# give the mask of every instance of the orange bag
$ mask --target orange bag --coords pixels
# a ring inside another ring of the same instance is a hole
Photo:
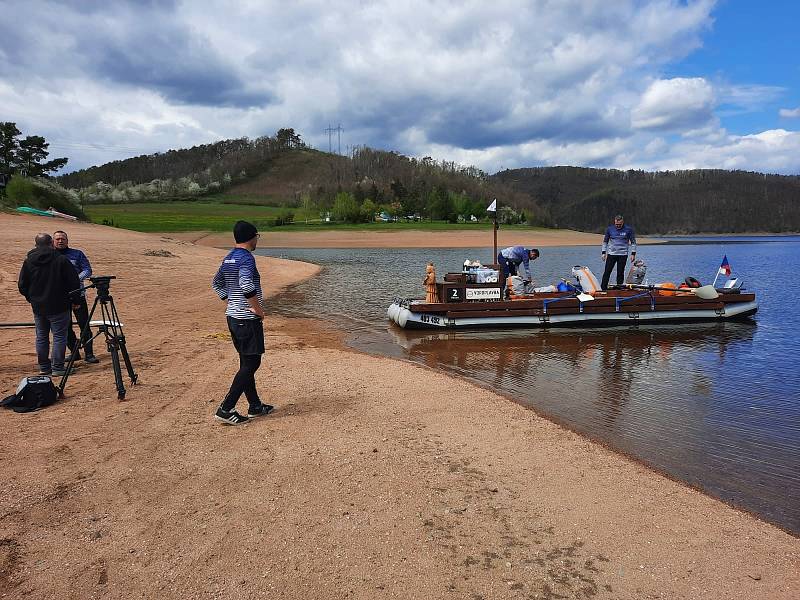
[[[677,287],[674,283],[670,282],[664,282],[656,285],[657,288],[670,288],[668,289],[662,289],[658,290],[658,294],[664,296],[675,296],[676,294]]]

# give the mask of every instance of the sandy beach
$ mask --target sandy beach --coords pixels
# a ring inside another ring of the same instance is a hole
[[[795,537],[566,430],[503,397],[472,384],[417,365],[358,353],[344,347],[337,332],[321,323],[271,316],[267,298],[267,352],[257,378],[265,399],[278,407],[274,414],[241,427],[224,427],[211,418],[239,363],[226,332],[223,305],[209,287],[224,252],[211,246],[229,246],[229,237],[202,238],[197,246],[173,233],[166,236],[0,213],[0,240],[6,256],[0,267],[1,322],[32,321],[31,310],[15,286],[19,268],[38,231],[66,228],[72,245],[87,252],[96,274],[116,275],[111,290],[125,326],[129,351],[140,380],[121,403],[116,397],[109,355],[98,346],[99,365],[80,365],[60,403],[31,415],[0,411],[0,598],[292,598],[410,598],[791,599],[800,597],[800,541]],[[0,396],[11,393],[21,377],[36,374],[33,329],[0,329]],[[270,296],[318,271],[314,265],[256,257]],[[272,247],[286,240],[268,233],[261,241]],[[366,240],[373,233],[340,234]],[[423,234],[426,245],[442,233]]]
[[[273,229],[263,233],[260,242],[261,247],[286,248],[462,248],[491,247],[493,240],[491,228],[487,226],[485,231],[439,231],[407,230],[381,232],[377,231],[322,231],[280,232]],[[601,246],[602,235],[568,230],[539,230],[528,232],[501,228],[498,232],[498,246],[523,245],[527,247],[540,247],[594,245]],[[222,248],[228,246],[230,237],[226,234],[203,232],[186,232],[182,233],[164,233],[167,237],[204,246]],[[638,243],[662,243],[664,240],[641,238]]]

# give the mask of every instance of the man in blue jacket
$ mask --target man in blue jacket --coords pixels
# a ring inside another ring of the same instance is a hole
[[[66,232],[58,230],[53,235],[54,248],[72,264],[78,275],[80,286],[84,286],[84,281],[92,276],[92,269],[87,257],[81,250],[69,247],[69,240]],[[93,340],[90,328],[86,327],[89,317],[85,292],[81,292],[79,301],[73,311],[81,333],[86,328],[86,334],[82,337],[85,353],[85,362],[94,364],[100,362],[93,354]],[[80,358],[76,336],[70,324],[68,331],[67,346],[71,352],[76,354],[76,359]]]
[[[601,283],[601,290],[607,290],[611,273],[615,266],[617,267],[616,280],[617,285],[622,285],[624,280],[624,274],[629,252],[632,261],[635,261],[636,249],[636,241],[635,234],[632,228],[624,223],[623,215],[615,215],[614,224],[608,227],[605,232],[601,249],[601,259],[606,263]]]
[[[261,358],[265,351],[263,324],[263,297],[259,273],[252,252],[257,246],[259,235],[255,226],[247,221],[237,221],[233,230],[236,245],[225,257],[212,282],[212,288],[222,300],[227,302],[226,317],[233,344],[239,356],[240,367],[233,379],[230,389],[215,414],[215,419],[225,424],[236,425],[246,423],[252,418],[269,414],[274,406],[262,403],[256,390],[255,373],[261,365]],[[249,405],[247,416],[241,415],[234,408],[242,394],[246,395]]]
[[[498,254],[497,260],[502,269],[501,290],[505,287],[507,280],[510,275],[519,275],[518,271],[521,265],[525,270],[524,280],[531,283],[532,279],[529,262],[535,260],[539,257],[540,253],[538,249],[526,249],[521,246],[513,246],[501,250]]]

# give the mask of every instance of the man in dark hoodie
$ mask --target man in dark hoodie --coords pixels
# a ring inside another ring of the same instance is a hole
[[[52,237],[46,233],[39,233],[35,239],[35,248],[29,252],[19,274],[18,287],[20,292],[32,306],[36,330],[36,350],[40,373],[46,375],[63,376],[65,372],[64,360],[67,343],[67,331],[71,324],[71,309],[78,303],[80,296],[78,275],[69,260],[54,249]],[[50,331],[53,335],[52,360],[50,354]]]

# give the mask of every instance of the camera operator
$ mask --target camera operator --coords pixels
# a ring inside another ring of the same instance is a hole
[[[55,249],[71,263],[78,275],[80,286],[84,285],[84,280],[91,277],[92,269],[87,257],[81,250],[69,247],[69,241],[66,232],[58,230],[54,233],[53,238]],[[85,294],[82,290],[77,307],[73,311],[81,332],[86,331],[81,340],[84,346],[85,354],[85,362],[94,364],[100,362],[93,354],[93,341],[91,330],[87,325],[89,316]],[[71,352],[76,354],[75,359],[80,359],[77,339],[70,324],[68,331],[68,346]]]
[[[80,284],[77,274],[68,259],[58,253],[53,247],[52,237],[46,233],[40,233],[35,238],[35,248],[29,252],[22,266],[18,281],[18,289],[31,305],[34,315],[36,335],[36,349],[40,375],[64,376],[65,372],[65,354],[67,342],[67,332],[71,322],[70,308],[78,302]],[[52,359],[50,355],[50,331],[53,336]]]

